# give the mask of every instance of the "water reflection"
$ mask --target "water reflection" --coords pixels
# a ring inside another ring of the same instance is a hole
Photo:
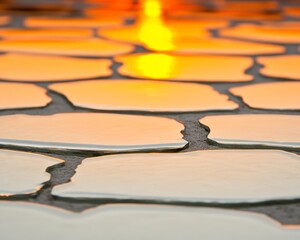
[[[143,45],[155,51],[165,51],[172,50],[176,48],[174,41],[177,41],[178,39],[194,37],[199,38],[209,35],[205,28],[223,26],[227,24],[225,21],[190,21],[166,20],[163,10],[163,1],[155,0],[143,0],[141,6],[141,8],[137,23],[133,26],[116,29],[108,29],[100,30],[100,34],[113,39],[127,41]]]
[[[169,55],[163,54],[150,54],[146,55],[142,55],[137,58],[136,65],[135,67],[137,72],[141,73],[142,76],[148,77],[156,79],[163,79],[172,78],[174,75],[174,71],[176,71],[175,64],[176,62],[174,57]]]
[[[199,54],[203,53],[214,54],[226,54],[249,55],[259,54],[280,53],[284,52],[284,48],[280,46],[241,41],[216,38],[212,37],[208,30],[212,28],[218,28],[225,27],[229,23],[223,20],[191,19],[181,19],[171,18],[167,15],[170,7],[165,1],[155,0],[145,0],[141,2],[139,16],[137,22],[133,26],[109,29],[100,29],[99,33],[104,36],[111,39],[133,43],[141,45],[153,51],[169,51],[177,53],[192,54]],[[250,11],[255,13],[261,4],[250,4]],[[227,8],[232,9],[239,8],[237,3],[228,3]],[[272,7],[277,7],[270,4],[266,4],[265,8]],[[173,6],[172,9],[178,9]]]
[[[171,30],[164,24],[162,17],[162,5],[161,1],[157,0],[144,0],[142,3],[142,13],[140,17],[140,26],[138,32],[138,36],[140,40],[148,46],[153,49],[160,50],[169,50],[173,48],[173,34]]]
[[[138,78],[163,79],[169,79],[181,81],[229,82],[250,81],[254,78],[250,75],[245,73],[246,69],[252,66],[253,62],[252,58],[231,56],[181,56],[153,53],[147,54],[136,54],[116,57],[115,59],[123,64],[118,71],[123,75]]]

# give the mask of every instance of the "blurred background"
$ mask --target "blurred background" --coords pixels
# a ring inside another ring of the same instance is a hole
[[[3,11],[16,11],[20,12],[25,11],[38,12],[42,11],[47,12],[52,12],[55,14],[62,13],[79,14],[83,8],[91,11],[99,9],[127,11],[137,11],[143,8],[144,3],[150,1],[146,0],[113,0],[115,1],[107,0],[2,0],[0,4],[0,9]],[[164,13],[167,14],[171,12],[184,12],[182,11],[197,12],[201,11],[208,12],[221,11],[252,12],[261,12],[270,14],[282,11],[282,5],[286,6],[288,5],[292,6],[300,2],[297,0],[224,0],[153,0],[152,2],[159,2]]]

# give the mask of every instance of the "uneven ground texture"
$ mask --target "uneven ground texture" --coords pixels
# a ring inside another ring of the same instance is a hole
[[[197,150],[218,149],[224,149],[225,147],[208,141],[208,129],[199,124],[198,120],[205,116],[215,115],[238,114],[255,114],[259,113],[268,114],[280,114],[299,115],[300,111],[260,110],[252,109],[245,104],[242,99],[231,94],[228,90],[229,88],[259,83],[274,82],[282,80],[280,79],[264,77],[258,73],[262,66],[255,61],[258,56],[252,56],[255,63],[247,72],[255,77],[251,83],[214,83],[208,84],[221,93],[228,95],[230,99],[239,105],[239,109],[231,111],[216,111],[189,113],[157,113],[117,111],[103,111],[89,110],[73,106],[65,97],[48,89],[49,83],[33,83],[48,90],[47,95],[54,101],[45,108],[40,108],[20,110],[4,110],[0,111],[0,116],[18,114],[43,115],[48,115],[58,113],[81,112],[115,112],[125,114],[160,116],[173,119],[183,124],[185,128],[183,132],[184,139],[188,141],[188,146],[181,152],[188,152]],[[164,204],[189,206],[192,208],[199,208],[205,206],[212,206],[208,204],[194,204],[171,202],[173,203],[151,202],[128,200],[125,201],[112,199],[84,200],[73,200],[60,198],[56,198],[51,195],[51,190],[55,186],[68,182],[75,173],[76,169],[86,157],[97,156],[101,156],[101,154],[96,152],[86,152],[80,151],[76,152],[64,151],[38,151],[42,154],[59,158],[64,160],[66,164],[60,164],[46,169],[51,175],[51,180],[35,195],[24,195],[9,197],[1,197],[1,200],[18,201],[23,201],[37,203],[54,206],[77,212],[100,205],[107,204],[122,203],[145,204]],[[300,224],[300,199],[284,201],[253,204],[227,205],[212,205],[214,207],[236,209],[266,214],[284,224]],[[121,65],[112,58],[108,58],[114,62],[112,67],[113,75],[108,79],[126,79],[118,74],[118,69]],[[14,15],[10,27],[23,27],[23,21],[26,16],[18,15]],[[280,44],[286,48],[286,54],[293,54],[297,53],[297,44]],[[149,52],[141,46],[136,45],[135,50],[136,53]],[[231,26],[250,21],[235,20],[230,20]],[[220,38],[219,29],[210,30],[215,38]],[[35,149],[25,148],[16,149],[28,152],[37,152]],[[132,21],[127,21],[126,24],[132,23]],[[259,22],[251,21],[250,22],[259,24]],[[285,16],[286,20],[291,19]],[[99,37],[96,31],[95,36]],[[293,152],[300,155],[300,152]],[[83,5],[78,4],[79,8]],[[0,146],[1,149],[6,149]],[[80,13],[75,14],[80,15]]]

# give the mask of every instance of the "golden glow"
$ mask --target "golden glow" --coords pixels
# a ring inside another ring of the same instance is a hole
[[[151,78],[158,79],[163,79],[172,77],[174,70],[175,60],[172,56],[164,54],[150,54],[146,55],[141,55],[137,57],[136,62],[136,69],[138,73],[144,76],[151,76]]]
[[[162,14],[162,6],[160,1],[158,0],[144,0],[143,5],[143,14],[148,17],[160,18]]]
[[[148,54],[135,54],[115,57],[115,60],[123,64],[119,69],[119,73],[125,76],[140,78],[159,79],[159,80],[168,79],[183,81],[200,81],[211,82],[215,81],[220,82],[247,81],[252,81],[252,76],[245,73],[245,70],[252,66],[253,62],[251,58],[235,56],[212,56],[204,55],[206,56],[171,55],[156,53],[150,53]]]
[[[173,41],[173,36],[172,31],[162,24],[161,20],[157,19],[154,19],[150,20],[146,20],[140,30],[138,35],[141,41],[147,45],[150,48],[154,50],[160,51],[164,51],[171,50],[174,48]]]
[[[174,46],[172,42],[173,38],[173,34],[171,30],[166,26],[163,20],[163,16],[162,5],[161,1],[157,0],[144,0],[142,4],[142,14],[140,17],[140,21],[138,29],[138,36],[141,41],[147,46],[153,50],[164,51],[170,50],[174,48]]]

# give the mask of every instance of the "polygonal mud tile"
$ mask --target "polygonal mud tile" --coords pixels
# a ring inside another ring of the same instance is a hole
[[[252,66],[253,60],[247,57],[227,56],[185,56],[149,53],[150,54],[136,54],[116,57],[115,59],[123,64],[118,70],[120,74],[131,77],[140,78],[144,78],[166,80],[188,81],[211,82],[241,82],[250,81],[254,78],[251,75],[245,74],[245,71]]]
[[[260,43],[240,41],[236,40],[211,38],[204,38],[202,39],[180,39],[172,41],[172,47],[168,50],[171,52],[185,54],[213,54],[236,55],[249,55],[266,54],[285,53],[285,48],[281,46]]]
[[[116,80],[102,81],[97,80],[93,81],[87,81],[70,83],[56,84],[50,86],[51,89],[64,95],[75,105],[81,107],[102,110],[120,110],[143,111],[176,112],[220,110],[231,110],[235,109],[239,106],[233,102],[229,101],[227,96],[218,93],[211,87],[206,85],[196,84],[150,81],[145,80],[141,81],[137,80]]]
[[[11,109],[15,108],[17,109],[22,108],[26,108],[43,107],[50,103],[51,99],[46,94],[47,91],[44,89],[34,85],[15,83],[0,83],[0,96],[1,94],[0,103],[0,110],[7,109]]]
[[[111,56],[129,53],[133,51],[134,47],[128,44],[120,43],[113,42],[101,39],[95,39],[79,40],[9,40],[1,41],[0,50],[5,52],[28,53],[42,54],[53,55],[74,56],[93,57],[109,57]]]
[[[8,196],[22,194],[31,194],[36,192],[42,187],[44,182],[50,180],[50,174],[46,172],[46,168],[60,163],[64,161],[54,158],[48,157],[41,155],[30,153],[21,152],[4,150],[0,150],[0,191],[0,196]],[[3,223],[1,220],[1,224]]]
[[[28,239],[36,240],[43,236],[43,240],[51,240],[56,238],[77,240],[88,239],[104,239],[109,240],[128,239],[135,240],[158,239],[167,239],[180,240],[184,239],[195,240],[202,239],[217,240],[221,239],[228,240],[246,240],[261,239],[284,240],[296,240],[300,238],[300,231],[297,226],[291,227],[285,227],[263,215],[238,211],[207,208],[196,208],[150,205],[126,205],[124,204],[100,206],[94,209],[88,210],[81,213],[73,213],[47,206],[35,205],[30,203],[1,201],[0,208],[1,213],[0,218],[1,223],[0,228],[2,237],[7,240],[21,239],[28,235]]]
[[[299,186],[300,182],[300,157],[294,154],[273,150],[206,150],[186,153],[152,154],[136,154],[118,155],[86,159],[79,167],[69,183],[57,186],[53,189],[52,194],[61,197],[86,199],[95,198],[134,199],[187,202],[226,203],[243,203],[300,198]]]
[[[300,80],[300,55],[287,55],[285,56],[280,56],[264,57],[260,57],[257,59],[258,63],[264,66],[260,71],[260,73],[266,76],[276,78],[284,78],[292,80]]]
[[[66,29],[62,28],[64,29],[0,29],[0,37],[4,39],[15,40],[49,40],[53,39],[55,40],[59,39],[60,40],[69,40],[91,38],[93,37],[93,34],[91,30],[85,29]]]
[[[300,148],[300,116],[294,115],[257,114],[246,114],[242,115],[232,115],[212,116],[204,117],[199,121],[210,128],[210,132],[208,138],[220,144],[248,146],[250,147],[261,146],[286,147],[287,148]]]
[[[0,62],[1,68],[0,75],[0,79],[4,80],[15,81],[33,82],[52,81],[64,81],[89,78],[104,77],[109,77],[112,73],[109,67],[112,63],[111,60],[103,59],[94,59],[72,58],[51,56],[47,56],[23,54],[13,54],[0,55]]]
[[[240,24],[234,27],[222,30],[220,31],[221,36],[229,37],[233,37],[243,39],[267,42],[282,43],[300,43],[300,23],[296,22],[283,22],[281,23],[275,23],[277,24],[272,23],[263,25],[249,24]]]
[[[267,109],[292,110],[300,110],[300,82],[274,82],[270,83],[266,83],[250,85],[241,87],[231,88],[230,92],[237,96],[241,97],[246,104],[252,108]]]
[[[0,129],[1,135],[0,144],[5,145],[46,149],[73,150],[79,150],[112,152],[162,150],[179,149],[184,147],[187,143],[182,137],[181,132],[184,126],[174,120],[158,117],[94,113],[64,113],[46,116],[17,115],[0,117]]]
[[[77,28],[86,28],[107,27],[114,27],[119,26],[123,24],[123,20],[120,18],[111,17],[101,18],[42,18],[30,17],[25,19],[24,24],[29,27],[53,28],[65,28],[63,27],[72,28],[70,27]]]

